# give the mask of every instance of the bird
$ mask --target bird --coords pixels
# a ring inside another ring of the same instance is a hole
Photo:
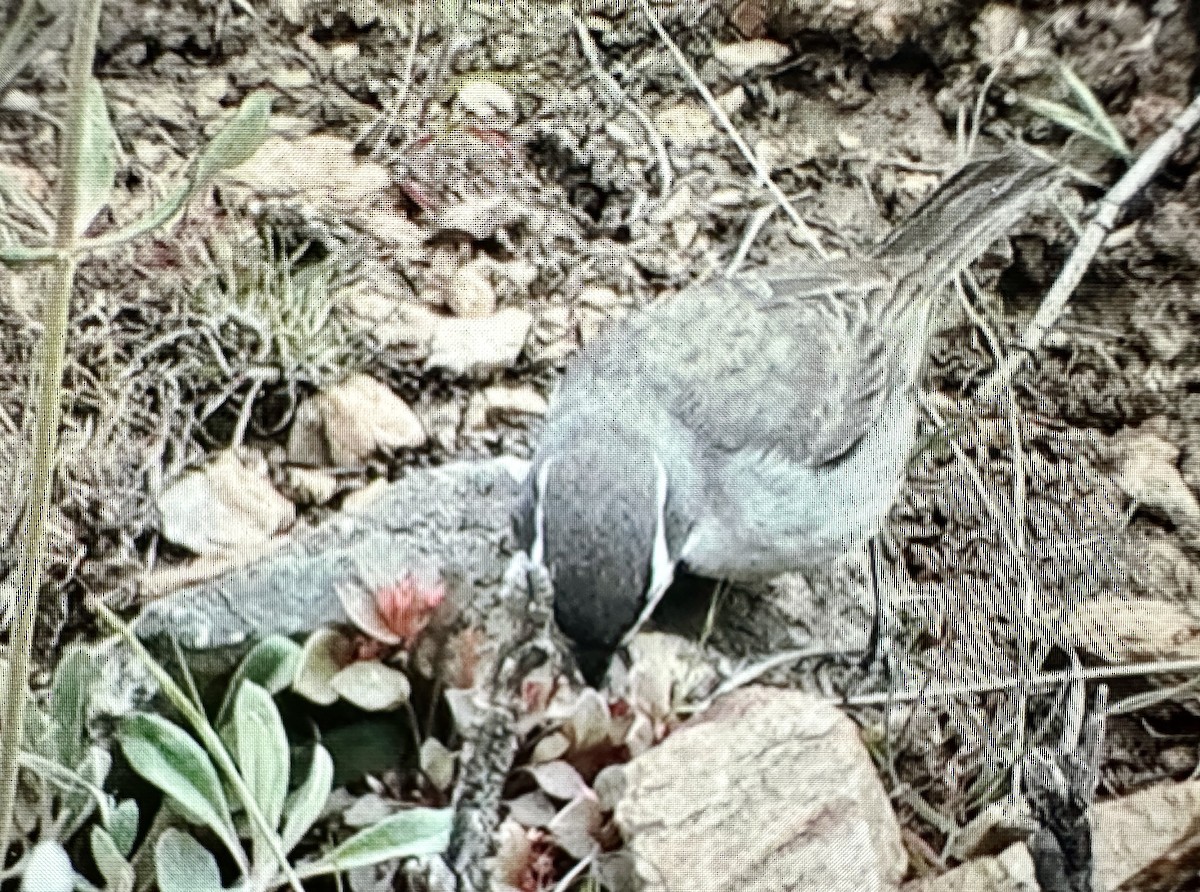
[[[695,286],[653,303],[605,329],[573,357],[554,391],[513,519],[518,542],[553,579],[555,622],[571,643],[583,676],[593,684],[601,682],[612,655],[645,621],[680,570],[718,580],[760,580],[820,566],[857,547],[877,532],[899,494],[917,433],[916,393],[927,350],[932,306],[943,287],[1012,226],[1061,179],[1058,165],[1030,150],[1014,146],[964,164],[874,249],[841,259],[793,259]]]

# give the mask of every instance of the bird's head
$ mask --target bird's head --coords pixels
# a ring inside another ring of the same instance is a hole
[[[639,621],[649,600],[656,597],[670,583],[672,564],[667,548],[664,522],[667,493],[667,471],[652,451],[632,443],[601,440],[574,448],[548,451],[536,459],[526,480],[517,520],[518,537],[533,559],[546,565],[555,588],[555,616],[560,628],[575,644],[580,667],[589,683],[596,684],[603,678],[612,654]]]

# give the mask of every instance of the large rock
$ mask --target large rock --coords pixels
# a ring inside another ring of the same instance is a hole
[[[692,892],[777,892],[782,889],[819,892],[867,892],[894,889],[906,871],[906,856],[891,806],[855,725],[833,705],[800,692],[749,687],[725,697],[629,764],[626,770],[627,787],[615,812],[646,890],[688,890]]]
[[[1022,842],[1011,846],[998,855],[982,857],[968,862],[938,876],[916,881],[905,885],[904,892],[1037,892],[1041,889],[1035,875],[1035,869],[1028,850]]]
[[[512,458],[479,462],[462,462],[414,472],[385,488],[377,497],[353,511],[346,511],[318,527],[293,535],[287,543],[263,558],[213,580],[148,604],[134,625],[143,638],[171,631],[185,648],[199,650],[231,647],[273,634],[291,635],[308,632],[328,623],[348,622],[334,586],[358,581],[372,587],[418,568],[437,568],[451,589],[469,593],[477,610],[498,591],[502,575],[514,548],[509,522],[525,464]]]
[[[1200,780],[1151,787],[1128,796],[1098,804],[1094,810],[1095,889],[1099,892],[1121,889],[1166,888],[1167,878],[1194,875],[1200,865],[1200,849],[1195,828],[1200,824]]]

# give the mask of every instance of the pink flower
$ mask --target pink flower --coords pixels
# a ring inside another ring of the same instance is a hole
[[[415,640],[427,626],[435,613],[445,600],[447,588],[441,580],[431,582],[420,579],[410,571],[399,582],[381,587],[374,592],[375,605],[383,625],[397,637],[407,642]]]

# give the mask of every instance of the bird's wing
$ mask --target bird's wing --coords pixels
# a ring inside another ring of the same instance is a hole
[[[774,450],[784,459],[812,465],[834,461],[853,447],[879,418],[891,393],[910,383],[924,354],[929,298],[1059,180],[1055,166],[1022,150],[971,161],[951,177],[868,258],[831,262],[809,261],[770,267],[689,290],[645,309],[589,345],[563,383],[568,404],[606,406],[631,424],[680,426],[677,435],[694,438],[695,449]]]
[[[777,419],[773,433],[787,443],[803,443],[803,456],[816,465],[832,461],[847,453],[878,420],[890,396],[914,374],[913,359],[924,353],[924,318],[919,307],[896,327],[883,326],[868,310],[870,304],[897,287],[887,264],[853,260],[796,270],[777,269],[765,277],[770,286],[771,298],[759,301],[756,310],[774,321],[774,336],[796,344],[796,332],[803,332],[801,343],[813,345],[796,353],[795,360],[777,380],[775,392],[780,400],[790,395],[797,414]]]
[[[886,286],[885,269],[867,260],[860,268],[828,263],[715,282],[689,290],[640,312],[585,349],[575,373],[564,384],[569,391],[572,377],[598,383],[605,391],[593,396],[625,403],[656,402],[693,438],[694,448],[731,452],[749,449],[771,450],[786,459],[813,466],[834,460],[853,447],[879,416],[895,383],[895,346],[862,311],[862,290]]]

